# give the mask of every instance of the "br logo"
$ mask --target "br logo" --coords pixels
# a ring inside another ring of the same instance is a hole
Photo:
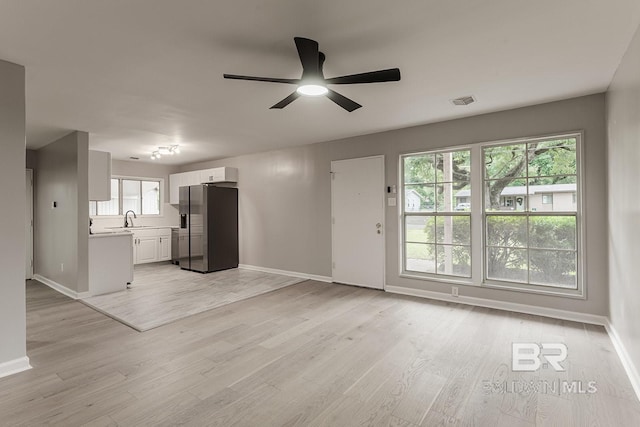
[[[550,365],[556,371],[564,373],[565,369],[561,364],[567,357],[568,353],[566,345],[561,343],[512,343],[512,371],[522,371],[531,372],[539,370],[543,363],[545,368]]]

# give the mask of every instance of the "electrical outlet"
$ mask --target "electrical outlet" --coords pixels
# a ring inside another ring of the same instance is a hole
[[[459,296],[458,289],[458,287],[456,286],[452,286],[451,291],[452,296],[457,297]]]
[[[63,272],[64,272],[64,265],[62,262],[60,265],[60,271]]]

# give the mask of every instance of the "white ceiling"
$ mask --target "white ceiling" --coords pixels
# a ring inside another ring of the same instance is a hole
[[[353,136],[605,91],[640,20],[640,0],[407,0],[396,2],[385,0],[255,0],[233,1],[194,0],[1,0],[0,5],[0,58],[27,66],[27,146],[36,149],[75,129],[90,132],[91,148],[111,151],[115,159],[137,156],[146,162],[153,147],[179,142],[183,154],[159,162],[177,164]],[[299,78],[301,69],[292,37],[301,36],[317,40],[327,57],[324,74],[328,77],[394,67],[401,68],[401,82],[333,87],[365,107],[349,114],[325,98],[301,98],[282,110],[269,110],[270,106],[290,94],[294,86],[222,79],[222,73]],[[449,99],[473,93],[478,102],[468,107],[453,107]]]

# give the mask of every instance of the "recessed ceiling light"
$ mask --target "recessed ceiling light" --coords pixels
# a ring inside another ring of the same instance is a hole
[[[454,105],[461,106],[465,106],[475,102],[475,98],[471,95],[469,96],[465,96],[454,99],[451,101]]]

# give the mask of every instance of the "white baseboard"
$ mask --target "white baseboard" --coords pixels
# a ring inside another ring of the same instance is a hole
[[[90,292],[77,292],[70,289],[52,280],[38,274],[34,274],[33,279],[44,284],[62,294],[71,298],[75,300],[80,299],[86,298],[90,296]]]
[[[332,283],[332,278],[330,277],[310,274],[290,271],[269,268],[257,266],[243,264],[239,264],[239,268],[250,270],[283,275],[324,282]]]
[[[28,370],[32,368],[29,362],[29,358],[26,356],[21,358],[16,359],[6,362],[0,363],[0,378],[18,373],[24,371]]]
[[[595,315],[522,304],[506,302],[474,297],[464,296],[453,297],[453,296],[443,293],[410,288],[387,285],[385,289],[388,292],[437,300],[463,304],[516,312],[585,323],[606,326],[608,319],[604,316]]]
[[[624,368],[639,401],[640,399],[640,374],[636,365],[624,346],[624,344],[616,330],[609,320],[607,320],[605,327]]]

